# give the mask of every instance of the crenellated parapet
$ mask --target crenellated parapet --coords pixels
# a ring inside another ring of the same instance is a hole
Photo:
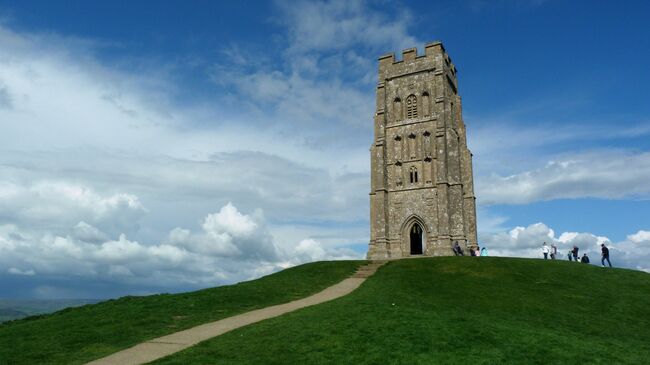
[[[432,72],[438,75],[445,75],[449,80],[456,92],[458,88],[457,81],[457,69],[450,58],[441,42],[435,41],[424,45],[424,54],[418,56],[417,48],[409,48],[402,51],[401,59],[397,59],[395,53],[389,53],[379,57],[379,82],[416,73],[427,72]]]

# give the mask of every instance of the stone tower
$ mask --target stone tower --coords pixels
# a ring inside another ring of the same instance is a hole
[[[462,247],[475,247],[477,243],[475,198],[473,190],[472,155],[467,146],[465,126],[461,115],[461,99],[458,94],[457,71],[440,41],[425,45],[424,55],[418,55],[416,47],[402,51],[402,61],[396,61],[394,53],[379,57],[379,81],[376,94],[376,111],[374,121],[374,140],[371,147],[370,238],[368,259],[402,258],[417,255],[436,256],[453,254],[452,245],[457,240]]]

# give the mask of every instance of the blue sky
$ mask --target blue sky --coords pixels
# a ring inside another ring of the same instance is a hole
[[[0,1],[0,228],[0,296],[48,298],[72,297],[95,298],[185,290],[245,280],[306,261],[363,257],[368,239],[369,148],[372,138],[372,120],[377,56],[441,39],[457,67],[470,148],[473,152],[479,219],[479,240],[496,255],[538,257],[544,239],[566,249],[576,243],[597,259],[599,242],[610,244],[615,265],[650,271],[650,102],[650,31],[645,18],[650,11],[648,2],[504,1],[373,2],[367,1],[163,2]]]

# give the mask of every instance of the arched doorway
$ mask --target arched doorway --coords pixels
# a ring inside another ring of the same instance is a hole
[[[414,223],[410,231],[410,255],[419,255],[423,254],[423,244],[422,234],[423,230],[418,223]]]

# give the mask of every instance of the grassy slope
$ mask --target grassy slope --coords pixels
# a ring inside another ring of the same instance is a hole
[[[254,309],[290,301],[307,296],[350,276],[362,262],[358,261],[320,262],[296,267],[256,280],[233,285],[174,295],[167,294],[142,297],[126,297],[97,304],[68,309],[51,314],[0,324],[0,364],[78,364],[107,355],[140,342],[207,322],[216,320]]]
[[[157,364],[450,364],[647,364],[650,360],[650,317],[647,310],[650,303],[650,276],[646,273],[555,261],[495,258],[451,257],[395,261],[384,266],[358,290],[346,297],[236,330],[154,363]]]

